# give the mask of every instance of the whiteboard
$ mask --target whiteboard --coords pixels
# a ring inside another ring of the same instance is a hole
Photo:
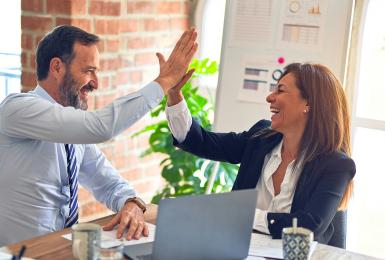
[[[238,132],[247,130],[256,122],[261,119],[270,119],[271,115],[268,103],[264,100],[282,71],[283,67],[293,62],[314,62],[323,64],[329,67],[339,78],[343,83],[345,74],[352,15],[354,0],[227,0],[226,7],[218,85],[216,97],[214,127],[215,131],[226,132],[233,131]]]

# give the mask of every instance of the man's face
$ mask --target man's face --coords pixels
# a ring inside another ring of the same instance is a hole
[[[99,53],[96,45],[86,46],[76,42],[74,46],[74,57],[69,65],[67,65],[65,73],[60,83],[59,88],[61,104],[65,106],[70,106],[84,110],[87,110],[88,106],[87,102],[89,93],[98,88],[98,84],[97,71],[99,67]]]

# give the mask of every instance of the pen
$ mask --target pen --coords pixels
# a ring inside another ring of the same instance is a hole
[[[26,246],[24,245],[23,244],[19,251],[18,256],[13,255],[11,260],[20,260],[24,254],[26,249]]]

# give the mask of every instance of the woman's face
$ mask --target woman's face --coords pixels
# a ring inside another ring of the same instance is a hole
[[[271,128],[283,134],[298,133],[302,133],[306,125],[307,117],[307,113],[309,110],[306,100],[301,96],[300,91],[296,84],[296,79],[292,73],[288,73],[278,82],[276,90],[269,94],[266,99],[269,104],[270,102],[270,110],[273,114],[271,118],[272,123]]]

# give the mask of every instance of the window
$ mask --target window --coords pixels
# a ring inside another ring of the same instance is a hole
[[[197,21],[199,21],[198,27],[200,35],[199,42],[199,58],[201,59],[208,58],[212,61],[217,61],[219,65],[220,60],[223,28],[224,22],[225,7],[226,1],[224,0],[207,0],[205,1],[199,1],[200,6],[198,6],[197,11]],[[211,77],[207,77],[199,79],[199,85],[207,87],[212,89],[217,87],[218,78],[218,74]]]
[[[381,76],[385,74],[385,26],[378,26],[385,23],[385,17],[382,13],[385,9],[385,0],[368,0],[366,12],[364,16],[361,47],[359,58],[358,77],[354,98],[352,119],[353,129],[353,158],[356,163],[357,169],[354,194],[349,210],[347,249],[358,252],[379,257],[385,257],[384,239],[385,235],[385,206],[384,202],[385,168],[383,164],[385,157],[385,108],[383,104],[385,99],[385,83]]]
[[[20,60],[21,46],[21,26],[20,22],[21,12],[20,0],[14,1],[2,1],[0,5],[0,23],[4,25],[10,25],[8,26],[2,26],[0,30],[1,35],[7,35],[0,42],[0,103],[9,93],[20,92],[20,84],[21,64]]]

